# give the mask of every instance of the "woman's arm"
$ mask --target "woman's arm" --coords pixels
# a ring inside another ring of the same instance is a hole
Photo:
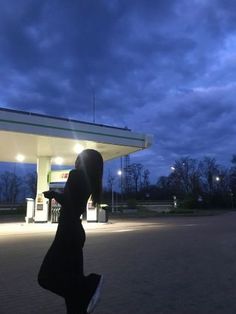
[[[64,193],[60,193],[55,191],[46,191],[44,192],[43,193],[45,198],[51,199],[54,198],[59,204],[63,205],[65,200]]]

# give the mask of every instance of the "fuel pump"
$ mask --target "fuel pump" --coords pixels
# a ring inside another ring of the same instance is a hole
[[[50,204],[49,213],[50,211],[50,217],[51,215],[50,219],[52,223],[58,223],[59,218],[60,214],[61,205],[57,202],[56,201],[55,199],[51,199]]]

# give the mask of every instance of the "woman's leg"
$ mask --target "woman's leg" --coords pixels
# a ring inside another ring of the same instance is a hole
[[[78,281],[77,291],[82,298],[83,304],[85,311],[84,313],[91,313],[91,312],[94,308],[99,300],[101,287],[103,279],[104,278],[100,275],[96,274],[91,274],[87,276],[84,276],[83,253],[83,247],[85,242],[86,236],[82,224],[81,224],[79,229],[78,227],[79,233],[79,237],[80,241],[79,246],[81,246],[81,250],[77,250],[77,254],[75,254],[76,258],[76,262],[78,274],[78,278],[83,278],[82,280],[80,279]]]
[[[71,260],[71,266],[73,270],[73,279],[70,283],[70,285],[67,290],[65,290],[66,295],[65,296],[65,301],[67,310],[67,314],[87,314],[86,307],[86,301],[85,303],[86,295],[86,279],[84,275],[83,252],[83,248],[85,241],[85,233],[83,228],[81,224],[78,227],[76,234],[75,232],[75,237],[72,241],[73,245],[71,248],[71,256],[70,262]]]
[[[65,298],[65,299],[67,314],[87,314],[86,310],[85,310],[83,305],[78,300],[78,296],[76,296],[72,294],[72,295]]]

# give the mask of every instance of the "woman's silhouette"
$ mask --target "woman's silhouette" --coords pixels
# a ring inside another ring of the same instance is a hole
[[[55,238],[44,259],[39,272],[38,281],[41,286],[61,296],[65,299],[67,311],[68,314],[84,314],[92,312],[98,300],[103,277],[97,274],[91,274],[84,277],[83,260],[83,248],[85,240],[85,232],[82,225],[80,217],[85,212],[88,199],[91,196],[94,207],[101,202],[103,166],[103,160],[101,155],[97,151],[90,149],[85,149],[77,158],[75,164],[75,169],[70,171],[63,193],[58,193],[54,191],[50,191],[44,192],[44,196],[50,199],[54,198],[61,206],[59,221]]]

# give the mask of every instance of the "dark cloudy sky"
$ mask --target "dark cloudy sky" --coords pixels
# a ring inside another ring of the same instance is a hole
[[[167,174],[174,160],[184,156],[200,158],[206,155],[214,157],[221,163],[227,164],[235,152],[236,115],[236,1],[232,0],[100,0],[16,0],[0,0],[1,7],[0,14],[0,106],[22,110],[74,118],[79,120],[92,121],[92,95],[94,89],[96,97],[96,122],[120,126],[126,126],[135,131],[154,134],[154,140],[152,148],[134,156],[132,161],[141,162],[158,175]]]

